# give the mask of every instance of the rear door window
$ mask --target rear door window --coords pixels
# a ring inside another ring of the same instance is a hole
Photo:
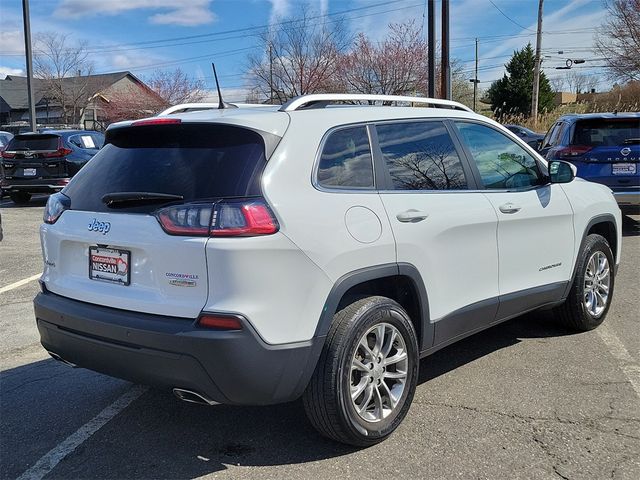
[[[379,144],[389,173],[394,190],[455,190],[467,188],[467,183],[462,164],[451,138],[443,122],[437,121],[423,121],[421,122],[402,122],[390,124],[382,124],[376,126]]]
[[[272,136],[267,133],[261,133],[235,126],[207,124],[183,124],[179,125],[161,125],[118,128],[107,132],[105,146],[85,165],[64,190],[65,194],[71,198],[71,209],[91,211],[111,211],[101,200],[105,194],[120,192],[140,192],[163,193],[183,196],[185,202],[208,199],[255,196],[261,195],[260,180],[266,161],[264,136]],[[151,212],[159,207],[150,205],[125,208],[127,212]]]
[[[68,142],[75,146],[83,149],[98,150],[103,146],[104,142],[104,136],[98,133],[81,133],[83,134],[73,135],[69,137]]]

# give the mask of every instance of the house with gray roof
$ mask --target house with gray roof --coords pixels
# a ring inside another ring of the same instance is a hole
[[[122,102],[132,98],[151,115],[166,106],[163,100],[143,82],[128,71],[114,73],[68,77],[57,79],[34,79],[34,99],[36,107],[37,125],[67,125],[89,129],[104,130],[110,121],[109,114],[115,107],[114,103]],[[20,124],[29,121],[27,86],[26,77],[7,75],[4,79],[0,79],[0,125]]]

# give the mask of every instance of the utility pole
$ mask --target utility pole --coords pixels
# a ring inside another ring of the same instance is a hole
[[[436,25],[435,14],[435,0],[428,0],[428,14],[427,18],[428,44],[428,97],[432,98],[436,97],[435,90],[436,92],[436,76],[435,53],[435,30]]]
[[[476,37],[475,42],[475,64],[474,87],[474,96],[473,98],[474,112],[477,112],[477,86],[479,81],[478,78],[478,40]]]
[[[274,94],[273,85],[273,64],[272,49],[272,45],[270,41],[269,44],[269,69],[270,79],[269,83],[270,91],[270,104],[274,104],[274,97],[273,92]]]
[[[441,51],[442,55],[441,64],[441,98],[451,100],[451,76],[449,52],[449,0],[442,0],[442,40]]]
[[[36,120],[35,106],[33,88],[33,75],[32,52],[31,40],[30,23],[29,4],[28,0],[22,0],[25,44],[27,78],[28,101],[29,113],[29,118],[31,131],[35,132],[37,127]]]
[[[539,83],[540,79],[541,57],[542,29],[543,0],[539,0],[537,28],[536,47],[533,84],[531,114],[533,118],[533,123],[534,129],[537,125],[537,121],[539,97]]]

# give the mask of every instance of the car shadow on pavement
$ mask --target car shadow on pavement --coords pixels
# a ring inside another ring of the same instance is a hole
[[[44,207],[46,204],[49,197],[48,195],[41,195],[35,196],[28,202],[23,204],[16,204],[7,197],[3,197],[0,201],[0,208],[4,209],[13,208],[25,208]]]
[[[332,442],[321,437],[307,421],[300,401],[281,405],[261,407],[203,406],[181,402],[166,391],[150,389],[70,454],[56,467],[51,476],[57,478],[194,478],[224,470],[230,465],[255,466],[294,465],[342,456],[354,452],[354,448]],[[3,387],[1,391],[3,424],[0,431],[4,459],[11,443],[11,460],[0,469],[1,478],[18,476],[37,461],[39,457],[53,448],[129,388],[130,384],[81,369],[73,369],[52,360],[44,360],[3,372]],[[422,361],[419,383],[432,379],[500,349],[516,344],[523,338],[540,338],[566,335],[571,333],[558,326],[544,312],[533,314],[499,325],[446,348]]]
[[[622,234],[624,237],[635,236],[640,236],[640,221],[628,215],[622,215]]]
[[[422,360],[420,368],[419,384],[423,383],[494,352],[518,344],[523,338],[549,338],[575,334],[557,322],[550,311],[536,311],[497,325],[451,345]]]

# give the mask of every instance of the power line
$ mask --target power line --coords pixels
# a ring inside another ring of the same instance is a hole
[[[105,53],[111,51],[125,51],[146,48],[159,48],[191,44],[191,42],[162,45],[148,46],[156,43],[177,42],[181,41],[214,37],[237,33],[244,33],[244,35],[218,39],[215,41],[220,41],[237,38],[246,37],[246,34],[254,31],[258,32],[274,27],[298,23],[303,19],[293,19],[289,20],[255,26],[233,29],[210,33],[145,41],[128,43],[119,45],[124,47],[129,46],[144,45],[144,47],[126,48],[118,48],[114,50],[108,50],[106,49],[114,49],[118,44],[86,50],[89,53]],[[387,1],[365,6],[342,10],[341,11],[306,17],[306,20],[314,20],[346,14],[399,3],[411,1],[412,0],[389,0]],[[401,8],[372,13],[372,14],[351,17],[351,19],[356,19],[368,16],[384,14],[418,6],[422,6],[422,3],[415,3],[411,5],[406,5]],[[5,56],[21,56],[24,54],[19,52],[6,53],[0,51],[0,55]],[[201,40],[193,43],[201,43],[213,40]]]
[[[491,5],[496,9],[508,20],[515,25],[525,30],[532,31],[532,30],[528,28],[523,26],[504,13],[492,0],[488,0]]]

